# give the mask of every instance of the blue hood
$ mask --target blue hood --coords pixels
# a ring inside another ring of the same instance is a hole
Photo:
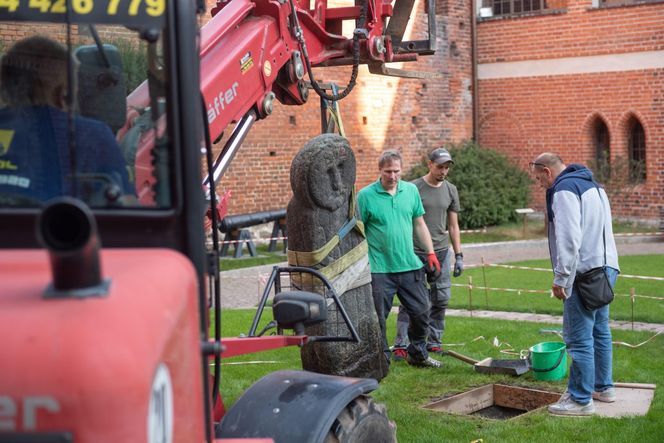
[[[575,178],[585,180],[593,181],[593,176],[592,172],[586,166],[579,164],[570,164],[564,169],[556,179],[553,184],[552,188],[556,188],[559,183],[563,180],[571,178]]]
[[[580,164],[569,164],[558,176],[551,187],[546,192],[547,214],[549,221],[553,220],[552,206],[553,194],[558,191],[565,190],[573,192],[580,197],[586,190],[598,186],[594,180],[592,172],[587,167]]]

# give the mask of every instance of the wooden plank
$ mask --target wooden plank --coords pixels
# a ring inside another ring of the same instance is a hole
[[[614,385],[615,388],[625,388],[646,389],[652,389],[652,390],[656,389],[656,385],[654,384],[640,383],[627,383],[615,382]]]
[[[486,385],[464,393],[458,394],[448,398],[434,402],[424,406],[423,408],[456,414],[467,415],[493,405],[493,385]]]

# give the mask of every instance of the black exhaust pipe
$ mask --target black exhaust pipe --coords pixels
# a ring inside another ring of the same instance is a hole
[[[82,201],[68,197],[62,197],[50,201],[43,210],[37,222],[37,234],[41,243],[49,252],[53,281],[46,289],[44,296],[48,298],[104,296],[108,293],[110,281],[102,279],[99,253],[100,243],[95,220],[91,211]]]

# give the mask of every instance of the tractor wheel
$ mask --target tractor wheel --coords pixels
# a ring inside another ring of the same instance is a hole
[[[388,419],[385,407],[381,404],[375,403],[371,397],[360,395],[347,405],[339,414],[335,420],[325,440],[325,443],[362,443],[366,442],[379,443],[396,443],[396,425]]]

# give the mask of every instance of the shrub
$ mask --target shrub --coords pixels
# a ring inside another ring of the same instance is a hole
[[[148,64],[146,52],[146,45],[142,42],[137,46],[126,40],[120,39],[109,42],[117,47],[123,62],[123,66],[126,82],[126,90],[127,95],[130,93],[145,80],[147,79],[148,68]]]
[[[526,207],[529,201],[531,181],[527,173],[512,163],[505,155],[489,149],[485,149],[472,142],[468,141],[455,145],[448,146],[455,163],[450,172],[449,181],[458,187],[461,209],[459,220],[461,229],[472,229],[495,225],[499,225],[518,220],[515,209]],[[409,180],[425,175],[428,171],[426,158],[419,164],[414,166],[404,175],[404,179]]]

